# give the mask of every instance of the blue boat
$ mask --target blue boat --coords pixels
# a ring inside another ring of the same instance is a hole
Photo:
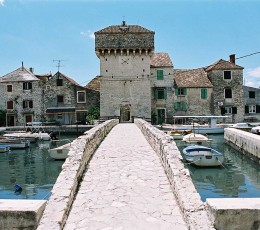
[[[0,153],[6,152],[10,151],[10,145],[0,145]]]
[[[223,165],[224,159],[224,155],[216,150],[215,149],[199,145],[192,145],[183,149],[183,153],[185,160],[191,164],[198,166],[206,167],[217,166]]]

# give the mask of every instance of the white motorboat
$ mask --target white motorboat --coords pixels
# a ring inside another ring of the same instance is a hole
[[[231,118],[228,116],[204,116],[200,115],[202,116],[173,116],[174,120],[174,130],[192,130],[196,133],[203,134],[219,134],[224,133],[224,128],[228,127],[227,126],[223,124],[217,124],[217,121],[221,119],[224,120],[222,119]],[[207,120],[208,124],[203,124],[193,123],[189,125],[183,125],[175,124],[176,120],[180,120],[184,121],[188,119],[192,119],[194,122],[194,119],[205,120],[203,121]]]
[[[256,126],[256,127],[251,128],[251,133],[257,134],[260,135],[260,126]]]
[[[37,133],[29,132],[16,132],[12,133],[5,134],[2,136],[13,138],[29,138],[31,142],[36,142],[39,138],[39,140],[48,141],[51,139],[50,135],[47,133],[41,132]]]
[[[195,133],[192,132],[192,133],[185,135],[182,140],[187,143],[195,143],[199,144],[206,143],[211,141],[211,139],[209,139],[206,135]]]
[[[182,140],[184,136],[192,132],[190,131],[192,130],[185,131],[187,130],[181,131],[183,130],[173,130],[166,132],[166,133],[171,136],[173,140]]]
[[[0,145],[9,145],[11,149],[22,149],[30,147],[30,142],[27,140],[25,140],[17,138],[0,138]]]
[[[10,145],[0,145],[0,153],[2,153],[10,151]]]
[[[198,145],[192,145],[183,149],[183,154],[186,161],[194,165],[199,166],[207,167],[218,166],[223,165],[224,159],[224,155],[216,150],[212,148],[207,147]]]
[[[67,143],[63,145],[53,148],[52,148],[48,150],[49,154],[50,157],[56,160],[62,160],[66,159],[71,146],[70,140],[66,139],[61,139],[63,140],[52,140],[50,143],[51,146],[53,143],[57,145],[58,144],[65,141],[70,143]]]

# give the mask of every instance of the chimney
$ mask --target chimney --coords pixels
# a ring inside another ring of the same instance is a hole
[[[30,66],[29,70],[32,74],[34,71],[35,70],[31,67]]]
[[[234,64],[235,64],[235,54],[232,54],[228,57],[230,57],[230,62]]]

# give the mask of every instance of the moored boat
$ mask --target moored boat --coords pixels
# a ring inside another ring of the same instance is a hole
[[[1,138],[0,141],[0,145],[9,145],[11,149],[22,149],[30,147],[30,141],[17,138]]]
[[[205,135],[192,132],[193,133],[186,134],[188,135],[183,136],[183,139],[182,140],[187,143],[196,143],[200,144],[209,142],[212,140],[210,139]]]
[[[224,155],[216,150],[212,148],[207,147],[198,145],[192,145],[183,149],[183,154],[186,161],[194,165],[198,166],[207,167],[218,166],[223,165],[224,159]]]
[[[70,142],[68,143],[67,143],[63,145],[48,150],[49,154],[50,157],[56,160],[62,160],[66,159],[71,146],[70,140],[66,139],[61,139],[63,140],[54,140],[50,142],[50,144],[55,143],[57,144],[62,142],[63,141]]]
[[[10,145],[0,145],[0,153],[2,153],[10,151]]]

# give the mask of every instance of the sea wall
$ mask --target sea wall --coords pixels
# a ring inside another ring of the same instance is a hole
[[[77,190],[82,178],[83,174],[90,159],[93,154],[102,141],[114,126],[118,124],[118,120],[109,120],[95,127],[88,131],[83,135],[79,137],[72,142],[70,150],[67,158],[62,167],[62,170],[51,192],[51,196],[46,206],[43,216],[37,229],[42,230],[53,230],[62,229],[66,221]]]
[[[258,135],[244,131],[238,129],[232,128],[225,128],[224,132],[224,136],[225,142],[241,152],[243,154],[247,155],[255,161],[260,164],[260,135]]]
[[[163,132],[159,130],[143,120],[139,119],[135,119],[135,123],[140,129],[152,147],[158,155],[161,160],[162,164],[170,182],[175,196],[183,213],[184,218],[190,230],[199,230],[206,229],[204,230],[214,229],[208,216],[206,210],[206,208],[195,188],[190,176],[189,172],[184,166],[183,159],[175,143],[171,141],[169,137]]]
[[[36,229],[44,210],[46,204],[46,200],[17,200],[5,199],[1,199],[0,202],[0,229],[21,229],[32,230]]]

